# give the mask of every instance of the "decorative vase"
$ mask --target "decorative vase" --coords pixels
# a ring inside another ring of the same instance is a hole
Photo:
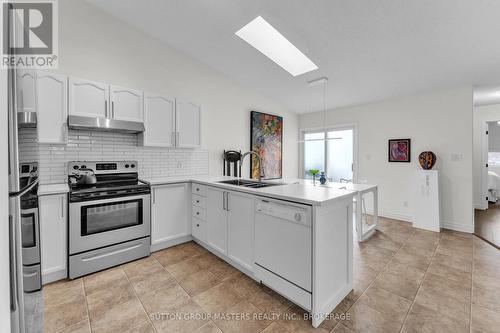
[[[321,172],[321,174],[319,180],[321,185],[324,185],[325,184],[327,180],[326,177],[325,172]]]
[[[309,172],[312,176],[313,178],[313,184],[315,187],[316,183],[316,176],[319,172],[319,170],[315,169],[310,169]]]
[[[435,164],[437,158],[435,154],[431,151],[425,151],[419,154],[419,162],[421,166],[424,170],[431,170]]]

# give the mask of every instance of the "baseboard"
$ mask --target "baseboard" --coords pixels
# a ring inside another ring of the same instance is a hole
[[[66,279],[67,277],[67,271],[66,269],[63,269],[59,270],[53,270],[49,272],[43,273],[42,271],[42,285],[44,285],[61,280]]]
[[[482,210],[486,210],[488,209],[488,205],[480,204],[475,204],[473,205],[474,209]]]
[[[322,308],[323,309],[319,309],[314,313],[312,313],[312,323],[313,327],[317,328],[328,315],[332,313],[332,312],[342,301],[352,290],[352,284],[348,284],[345,288],[336,293]]]
[[[441,223],[440,227],[443,228],[452,230],[457,231],[468,233],[473,233],[474,231],[474,226],[472,225],[459,224],[446,221],[441,221]]]
[[[230,265],[234,267],[256,281],[260,283],[260,281],[255,275],[253,271],[253,269],[249,269],[245,266],[236,261],[221,253],[213,248],[207,243],[202,241],[195,237],[193,237],[193,241],[195,242],[216,256],[230,264]]]
[[[460,224],[441,220],[440,227],[442,228],[468,233],[474,233],[474,226],[472,225]],[[382,217],[399,220],[408,222],[412,223],[413,221],[412,217],[405,215],[396,213],[386,212],[379,212],[379,216]],[[374,212],[373,211],[367,210],[368,215]]]
[[[379,211],[378,214],[379,217],[381,217],[409,222],[411,223],[413,220],[411,216],[406,215],[397,213],[393,213],[384,211]],[[367,208],[367,214],[373,214],[373,210],[368,210]]]
[[[150,248],[151,248],[151,252],[155,252],[163,249],[177,245],[188,242],[194,239],[192,237],[189,233],[189,235],[180,236],[176,238],[171,239],[163,240],[155,244],[152,244]]]

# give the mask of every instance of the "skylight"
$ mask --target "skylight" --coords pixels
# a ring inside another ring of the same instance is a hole
[[[253,20],[238,31],[235,34],[244,40],[277,64],[294,76],[297,76],[314,70],[319,68],[313,62],[271,25],[260,16]]]

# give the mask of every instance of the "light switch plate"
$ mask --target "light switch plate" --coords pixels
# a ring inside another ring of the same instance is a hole
[[[462,161],[462,153],[452,153],[451,156],[451,161],[455,162]]]

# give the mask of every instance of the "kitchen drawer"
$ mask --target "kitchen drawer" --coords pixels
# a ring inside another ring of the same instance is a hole
[[[206,198],[199,195],[193,194],[192,197],[192,203],[194,207],[199,207],[202,208],[206,209]],[[196,208],[192,208],[194,209]]]
[[[207,240],[207,229],[206,222],[196,218],[192,218],[192,236],[197,239],[201,241],[206,242]]]
[[[69,256],[69,278],[72,279],[98,271],[134,260],[149,256],[150,252],[151,240],[149,236],[141,239],[131,241],[79,254]]]
[[[192,186],[192,193],[198,195],[205,197],[206,197],[207,194],[207,190],[206,186],[193,183]]]
[[[204,221],[206,221],[206,210],[203,208],[197,207],[193,207],[192,212],[192,216],[196,218],[200,219]]]

